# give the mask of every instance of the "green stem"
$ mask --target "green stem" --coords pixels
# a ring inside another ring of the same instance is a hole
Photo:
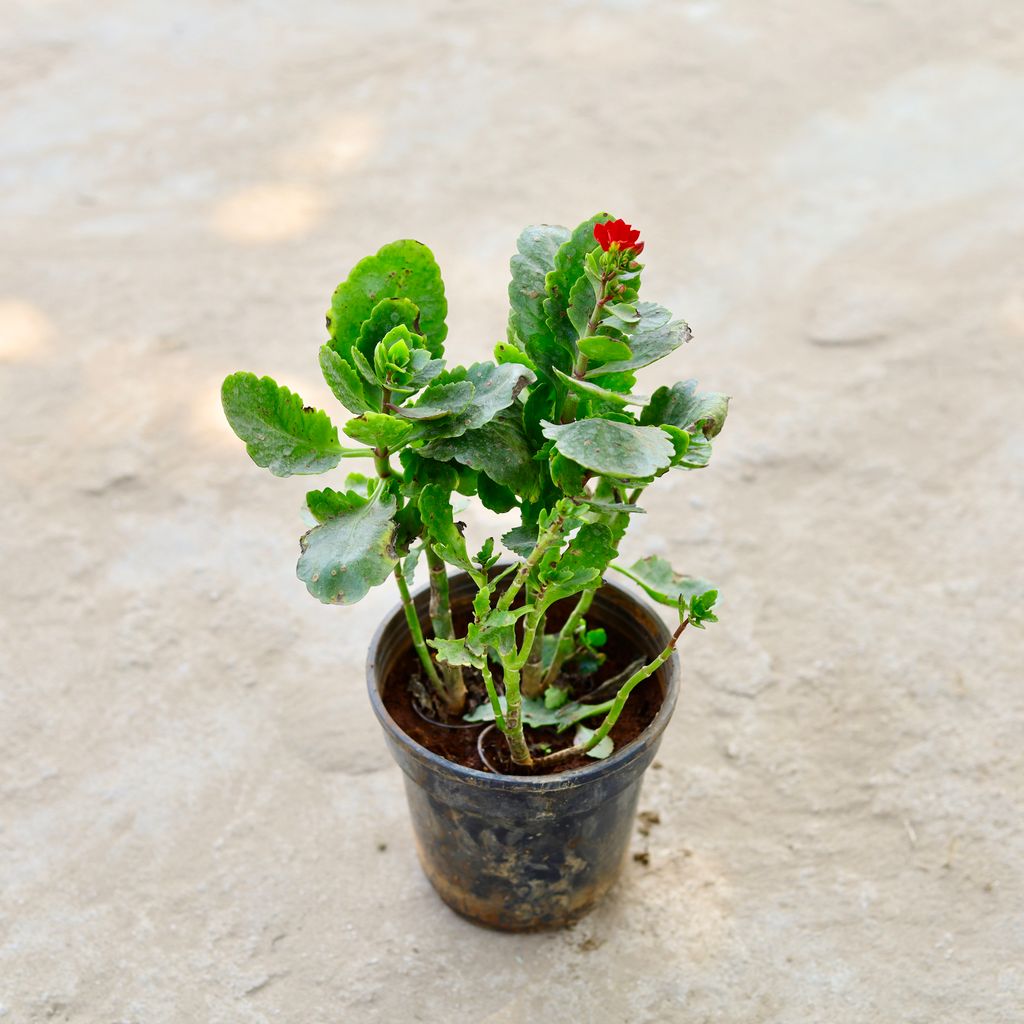
[[[425,542],[424,547],[429,570],[430,586],[430,597],[429,610],[434,636],[439,639],[450,639],[455,635],[451,611],[448,574],[445,562],[434,550],[429,542]],[[442,664],[441,671],[447,691],[446,703],[452,712],[459,713],[464,709],[466,697],[466,688],[461,667]]]
[[[649,663],[639,669],[624,682],[611,702],[611,706],[605,718],[589,739],[585,742],[536,760],[537,767],[551,767],[591,750],[607,736],[617,721],[632,690],[641,682],[656,672],[671,656],[681,635],[689,623],[689,618],[683,620],[674,632],[667,645],[658,656]]]
[[[368,447],[360,448],[342,448],[340,452],[341,458],[361,458],[370,457],[375,455],[375,450]]]
[[[500,732],[506,733],[507,729],[505,718],[503,714],[493,678],[489,665],[485,660],[481,670],[487,692],[495,717],[495,723]]]
[[[447,703],[447,694],[443,683],[438,674],[426,645],[420,622],[400,563],[394,567],[394,574],[401,598],[406,619],[414,647],[430,683],[438,695]]]
[[[520,670],[506,665],[504,674],[505,696],[506,696],[505,731],[513,762],[518,765],[529,766],[534,763],[526,742],[522,718],[522,698],[519,685]]]
[[[516,596],[533,570],[550,547],[560,538],[560,534],[566,518],[566,512],[559,506],[559,511],[538,538],[537,544],[527,559],[522,562],[512,581],[499,600],[496,607],[501,610],[508,610]]]
[[[572,652],[575,646],[574,641],[576,630],[584,616],[588,612],[596,592],[596,587],[583,593],[560,631],[552,662],[543,680],[543,688],[556,684],[563,662]]]
[[[538,697],[543,693],[545,686],[545,676],[543,664],[543,652],[546,615],[546,611],[542,613],[529,649],[526,663],[524,667],[522,688],[525,695],[529,697]]]

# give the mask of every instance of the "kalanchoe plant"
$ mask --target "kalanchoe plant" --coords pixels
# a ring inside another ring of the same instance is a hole
[[[631,692],[669,658],[684,628],[713,622],[717,590],[652,556],[625,567],[617,561],[620,543],[647,487],[669,471],[703,469],[727,415],[727,395],[700,392],[693,380],[660,387],[649,397],[634,393],[637,371],[671,354],[691,338],[689,327],[655,302],[640,301],[642,241],[631,226],[602,212],[572,230],[546,224],[525,229],[511,260],[509,331],[489,361],[447,368],[444,349],[447,306],[440,272],[429,249],[414,240],[395,241],[360,262],[335,292],[327,316],[329,338],[320,351],[320,366],[333,394],[353,416],[339,432],[330,419],[269,378],[239,372],[225,379],[222,395],[227,419],[255,462],[279,476],[325,473],[349,459],[364,459],[363,471],[307,494],[306,504],[317,524],[302,537],[297,573],[312,595],[326,603],[351,604],[393,576],[424,678],[418,700],[439,716],[497,723],[516,765],[543,771],[583,754],[604,758],[612,748],[611,731]],[[600,671],[607,636],[586,622],[591,603],[608,570],[619,571],[678,614],[678,625],[663,652],[577,695],[570,681]],[[515,558],[502,566],[495,537],[471,553],[453,511],[459,495],[476,498],[494,513],[518,509],[520,524],[500,539]],[[448,567],[468,573],[475,586],[471,621],[460,631],[454,624],[448,589]],[[408,585],[421,556],[428,567],[430,636],[424,633]],[[574,730],[571,745],[544,753],[529,741],[532,727]],[[557,602],[572,602],[561,629],[547,631],[548,612]],[[487,698],[473,702],[472,687],[481,684]]]

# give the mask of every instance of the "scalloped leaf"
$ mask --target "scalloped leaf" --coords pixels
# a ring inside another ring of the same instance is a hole
[[[371,448],[394,450],[404,444],[412,435],[415,429],[412,424],[392,415],[376,412],[367,412],[361,416],[348,421],[343,428],[345,434],[354,440]]]
[[[671,321],[671,312],[654,302],[641,302],[635,307],[641,318],[629,338],[630,356],[611,359],[599,366],[591,369],[586,376],[590,379],[610,374],[632,371],[654,363],[689,341],[692,336],[689,326],[682,320]]]
[[[454,381],[469,381],[474,389],[472,401],[462,410],[452,415],[424,423],[422,436],[426,439],[456,437],[481,427],[514,402],[521,390],[536,380],[535,374],[527,368],[517,363],[496,364],[488,362],[479,362],[465,369],[459,368],[442,374],[438,379],[438,384]]]
[[[538,497],[540,488],[539,470],[523,428],[521,408],[506,408],[497,412],[493,418],[481,427],[453,437],[443,438],[433,441],[421,450],[424,456],[445,461],[452,459],[484,473],[493,481],[510,489],[528,500]]]
[[[560,248],[570,237],[569,229],[554,225],[533,225],[524,229],[517,240],[517,253],[510,259],[511,279],[508,290],[510,302],[509,325],[528,353],[535,349],[539,339],[545,341],[551,339],[551,329],[547,323],[544,304],[547,295],[545,285],[547,275],[554,269],[556,256]]]
[[[361,494],[354,490],[340,492],[329,487],[319,490],[314,490],[307,492],[306,503],[309,510],[319,523],[323,523],[332,518],[359,508],[367,503],[367,498],[365,494]]]
[[[613,563],[610,567],[636,582],[654,601],[677,609],[681,597],[688,601],[693,598],[713,590],[713,585],[707,581],[676,572],[666,560],[657,556],[650,556],[640,559],[627,568]]]
[[[641,416],[641,424],[670,424],[692,433],[694,427],[698,427],[705,437],[711,439],[719,434],[723,426],[728,412],[729,396],[722,393],[708,392],[704,393],[697,391],[698,382],[692,379],[657,389]]]
[[[486,656],[472,651],[467,645],[466,637],[453,639],[428,639],[426,643],[435,650],[439,661],[452,666],[474,667],[480,669],[486,665]],[[491,707],[489,701],[483,701],[487,708]],[[490,720],[494,720],[493,711],[492,716]],[[470,721],[469,716],[464,719]]]
[[[649,396],[633,394],[625,394],[615,391],[608,390],[588,380],[583,380],[555,371],[567,388],[582,397],[592,399],[620,409],[629,405],[640,406],[646,406],[651,400]]]
[[[611,755],[614,749],[614,742],[611,735],[607,735],[586,752],[587,756],[597,759],[604,759]],[[589,742],[597,732],[579,723],[574,734],[574,745],[578,746]]]
[[[297,574],[312,595],[327,604],[353,604],[360,600],[371,588],[384,582],[392,572],[398,560],[394,547],[396,499],[382,488],[378,494],[360,506],[342,512],[309,531],[300,540],[302,552],[297,564]]]
[[[358,414],[379,409],[382,395],[380,388],[365,382],[353,366],[327,344],[320,348],[319,362],[325,380],[336,398],[352,413]]]
[[[469,557],[464,538],[455,523],[451,500],[451,492],[436,484],[427,484],[420,492],[418,504],[425,531],[440,555],[448,562],[468,571],[476,570]]]
[[[569,321],[572,325],[577,339],[587,336],[587,329],[596,307],[596,298],[590,282],[584,273],[575,281],[570,292],[567,313]]]
[[[562,455],[599,474],[626,479],[649,477],[670,464],[676,449],[667,434],[658,427],[627,424],[604,419],[591,419],[560,425],[546,423],[543,427],[544,435],[555,442],[555,446]]]
[[[426,338],[427,347],[435,357],[441,356],[447,331],[445,321],[447,305],[440,271],[429,248],[416,240],[398,240],[384,246],[375,254],[360,261],[334,292],[327,316],[332,347],[344,356],[354,346],[358,344],[363,324],[370,318],[377,304],[386,299],[406,299],[418,308],[419,316],[413,327]],[[408,310],[403,306],[400,313],[403,323]]]
[[[603,523],[585,523],[577,532],[555,564],[543,568],[540,575],[544,583],[564,594],[571,594],[600,578],[616,553],[616,547],[610,530]]]
[[[368,362],[372,362],[376,346],[394,328],[404,326],[418,338],[422,337],[417,329],[420,313],[418,306],[407,298],[386,298],[375,304],[371,310],[368,317],[359,328],[355,345]]]
[[[632,356],[630,345],[622,340],[603,335],[595,335],[581,338],[578,345],[580,351],[590,359],[606,362],[629,360]]]
[[[478,495],[482,504],[491,511],[499,513],[504,513],[509,511],[518,504],[515,492],[510,488],[491,479],[485,472],[480,472],[477,482]]]
[[[461,412],[467,408],[475,393],[475,387],[469,380],[444,383],[433,383],[424,390],[414,405],[398,407],[394,410],[397,415],[406,419],[422,421],[435,420]]]
[[[252,373],[240,372],[228,376],[223,383],[221,395],[225,415],[232,429],[246,444],[247,452],[255,463],[280,477],[321,473],[338,465],[344,449],[339,440],[337,430],[325,412],[305,406],[300,397],[268,377],[259,378]]]
[[[544,312],[554,338],[568,346],[571,352],[579,335],[569,318],[569,305],[573,287],[585,273],[584,262],[586,255],[597,246],[593,232],[594,224],[614,218],[606,212],[601,212],[578,225],[557,251],[553,270],[548,273],[545,282],[547,297],[544,301]]]

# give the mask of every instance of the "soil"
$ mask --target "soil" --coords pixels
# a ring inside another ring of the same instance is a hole
[[[483,771],[499,769],[502,774],[536,774],[534,770],[524,769],[512,763],[505,740],[496,729],[490,729],[483,742],[488,763],[479,755],[478,740],[489,724],[432,720],[425,709],[417,706],[416,693],[423,691],[422,671],[411,644],[395,670],[384,683],[383,701],[394,721],[406,734],[426,748],[454,763]],[[583,676],[569,669],[559,680],[561,687],[568,685],[573,698],[585,700],[587,694],[628,667],[637,657],[636,647],[620,633],[614,632],[596,611],[586,620],[589,628],[604,627],[607,632],[607,641],[602,650],[606,657],[598,672]],[[641,684],[633,691],[611,733],[616,751],[636,739],[655,717],[662,703],[662,693],[653,677]],[[526,729],[526,737],[533,753],[540,756],[572,745],[573,732],[571,728],[560,734],[554,728]],[[482,677],[472,668],[464,673],[468,691],[467,712],[488,700]],[[572,601],[556,604],[547,615],[547,630],[550,634],[560,628],[572,607]],[[555,774],[595,763],[594,759],[581,754],[542,773]],[[455,612],[454,617],[457,635],[465,629],[465,615]]]

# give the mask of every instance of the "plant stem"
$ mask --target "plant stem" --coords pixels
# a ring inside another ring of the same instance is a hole
[[[689,623],[688,617],[682,621],[674,632],[667,645],[658,656],[649,663],[639,669],[624,682],[611,702],[611,706],[605,718],[589,739],[584,743],[573,746],[538,759],[535,763],[538,767],[551,767],[591,750],[607,736],[618,719],[632,690],[641,682],[656,672],[671,656],[681,635]]]
[[[523,672],[522,690],[527,697],[539,697],[543,692],[546,683],[543,665],[543,646],[546,617],[546,611],[540,617]]]
[[[405,616],[414,648],[425,671],[428,681],[449,712],[453,714],[461,714],[465,704],[465,688],[463,684],[460,689],[445,684],[449,681],[441,679],[425,641],[421,625],[402,568],[401,562],[397,562],[393,572],[399,591]],[[373,450],[376,472],[382,484],[393,477],[388,448]]]
[[[506,697],[505,730],[513,762],[519,765],[530,766],[534,763],[525,738],[522,718],[522,698],[519,686],[520,670],[506,665],[504,675],[505,697]]]
[[[507,729],[505,718],[503,714],[491,671],[489,665],[485,660],[480,672],[484,680],[485,686],[495,717],[495,723],[500,732],[506,733]]]
[[[430,586],[430,597],[429,612],[435,639],[450,639],[455,635],[451,611],[448,574],[445,562],[434,550],[429,542],[425,542],[424,547],[429,570]],[[441,663],[441,671],[447,692],[446,703],[454,713],[460,713],[464,709],[466,697],[466,688],[461,667]]]
[[[574,647],[574,636],[577,628],[590,607],[596,593],[597,587],[593,589],[584,591],[559,634],[552,662],[543,680],[543,688],[554,685],[557,681],[562,666],[566,658],[571,654]]]
[[[543,556],[550,547],[558,540],[566,518],[566,512],[560,508],[558,512],[538,538],[537,544],[527,559],[523,561],[510,584],[498,601],[497,608],[501,610],[508,610],[519,591]]]
[[[400,563],[394,567],[394,575],[400,594],[407,623],[414,647],[430,683],[435,691],[447,704],[448,700],[447,693],[443,683],[437,672],[425,642],[419,619]]]

